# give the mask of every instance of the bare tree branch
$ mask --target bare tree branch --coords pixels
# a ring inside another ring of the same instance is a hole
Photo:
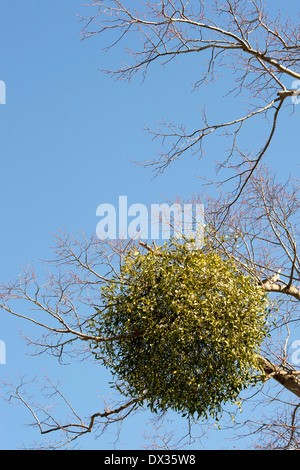
[[[144,78],[150,65],[157,61],[166,64],[187,54],[201,54],[202,60],[207,62],[207,69],[196,83],[195,88],[206,82],[214,81],[216,68],[226,67],[234,69],[237,94],[244,93],[248,98],[250,110],[244,117],[217,124],[208,124],[203,108],[204,127],[188,132],[184,126],[164,123],[157,129],[148,131],[156,138],[160,138],[163,143],[167,143],[168,149],[160,154],[159,158],[142,164],[153,167],[156,174],[163,172],[168,166],[187,152],[203,156],[202,143],[210,134],[223,129],[226,136],[232,135],[232,146],[226,159],[218,166],[224,169],[235,153],[239,160],[236,165],[232,165],[233,175],[231,179],[236,178],[236,187],[232,192],[232,197],[225,210],[225,215],[238,199],[250,180],[254,170],[265,155],[272,141],[276,129],[279,112],[286,98],[297,95],[299,91],[286,88],[285,80],[300,79],[299,57],[299,25],[292,24],[288,18],[284,23],[279,16],[273,19],[266,13],[262,1],[258,0],[247,2],[226,1],[200,2],[171,0],[154,2],[148,2],[133,6],[127,1],[109,0],[105,2],[96,0],[91,6],[97,11],[92,17],[80,19],[85,23],[82,32],[83,38],[102,35],[109,38],[116,37],[104,50],[117,46],[123,41],[126,46],[129,35],[136,38],[134,48],[124,47],[131,62],[115,70],[104,70],[117,79],[131,80],[134,75],[141,72]],[[244,152],[238,150],[237,138],[244,124],[256,117],[268,117],[269,111],[275,110],[269,137],[261,149],[256,151],[251,160],[252,166],[242,171],[242,167],[247,167],[249,161],[244,162]],[[263,105],[258,104],[262,99]]]

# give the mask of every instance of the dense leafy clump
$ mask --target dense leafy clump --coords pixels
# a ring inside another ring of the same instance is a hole
[[[184,415],[196,417],[218,417],[225,403],[236,401],[241,390],[253,383],[256,367],[255,355],[267,334],[268,302],[264,291],[250,277],[239,271],[233,262],[212,251],[192,250],[185,244],[172,243],[143,255],[136,250],[130,252],[125,259],[119,279],[102,289],[103,310],[99,311],[91,325],[92,333],[107,337],[119,337],[114,341],[101,342],[91,345],[97,357],[106,357],[106,363],[119,381],[125,384],[123,392],[131,396],[144,396],[152,410],[172,409]]]

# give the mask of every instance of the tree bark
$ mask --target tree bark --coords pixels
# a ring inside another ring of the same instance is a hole
[[[295,395],[300,398],[300,381],[297,375],[292,372],[288,372],[274,364],[271,361],[259,355],[257,357],[260,365],[262,369],[268,378],[273,378],[284,387]]]

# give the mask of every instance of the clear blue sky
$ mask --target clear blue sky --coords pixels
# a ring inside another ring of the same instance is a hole
[[[63,228],[68,232],[84,231],[89,234],[96,232],[96,207],[103,203],[117,204],[119,195],[127,195],[129,204],[138,203],[148,204],[161,202],[164,197],[172,199],[179,195],[186,197],[201,191],[199,180],[194,175],[211,176],[213,167],[212,162],[218,159],[219,141],[212,141],[209,157],[201,162],[188,158],[179,162],[154,181],[150,170],[134,165],[130,160],[151,160],[157,147],[144,130],[145,125],[165,119],[195,127],[201,118],[197,106],[207,103],[210,114],[221,120],[229,110],[242,110],[242,100],[226,101],[222,99],[227,83],[221,81],[220,88],[204,89],[195,94],[191,94],[192,82],[196,80],[201,64],[187,59],[183,67],[174,63],[164,69],[154,66],[143,84],[137,79],[133,83],[115,82],[97,70],[119,64],[121,52],[118,48],[105,55],[100,51],[103,46],[101,37],[80,42],[80,24],[75,14],[90,14],[90,9],[79,0],[27,1],[1,1],[0,12],[0,42],[1,58],[0,79],[5,81],[7,89],[7,103],[0,106],[0,151],[1,173],[0,200],[0,280],[5,282],[17,276],[21,266],[33,261],[38,271],[40,260],[51,257],[52,234]],[[98,365],[75,363],[69,366],[59,366],[54,359],[44,356],[32,358],[19,333],[30,334],[30,326],[0,311],[0,340],[5,341],[7,350],[7,363],[0,366],[0,380],[25,374],[29,378],[37,375],[43,380],[43,370],[52,378],[64,379],[64,390],[82,410],[85,415],[102,409],[101,396],[105,396],[109,390],[106,385],[107,375]],[[299,175],[299,116],[286,114],[280,123],[281,128],[268,155],[269,161],[282,173],[292,172]],[[15,449],[39,440],[39,432],[25,425],[31,420],[28,412],[21,406],[13,407],[0,400],[0,449]],[[142,437],[149,415],[136,417],[123,425],[120,448],[138,448],[144,442]],[[111,448],[115,435],[108,434],[96,440],[91,436],[80,443],[83,448]],[[204,444],[209,448],[234,445],[222,439],[228,435],[216,432]],[[296,13],[297,1],[291,1],[288,6],[291,16]],[[273,11],[282,4],[277,0],[267,2]],[[294,153],[285,154],[286,144]]]

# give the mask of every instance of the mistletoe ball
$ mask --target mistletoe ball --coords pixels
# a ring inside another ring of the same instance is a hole
[[[172,409],[185,416],[218,418],[225,403],[236,401],[241,391],[255,382],[257,374],[256,355],[268,332],[268,300],[264,291],[250,276],[240,271],[232,260],[225,258],[213,250],[191,250],[190,245],[173,241],[160,248],[141,253],[135,249],[127,254],[118,277],[102,289],[103,308],[99,311],[91,325],[93,333],[114,340],[93,344],[93,350],[98,358],[105,358],[105,363],[112,371],[121,387],[123,393],[129,396],[141,396],[153,411]]]

